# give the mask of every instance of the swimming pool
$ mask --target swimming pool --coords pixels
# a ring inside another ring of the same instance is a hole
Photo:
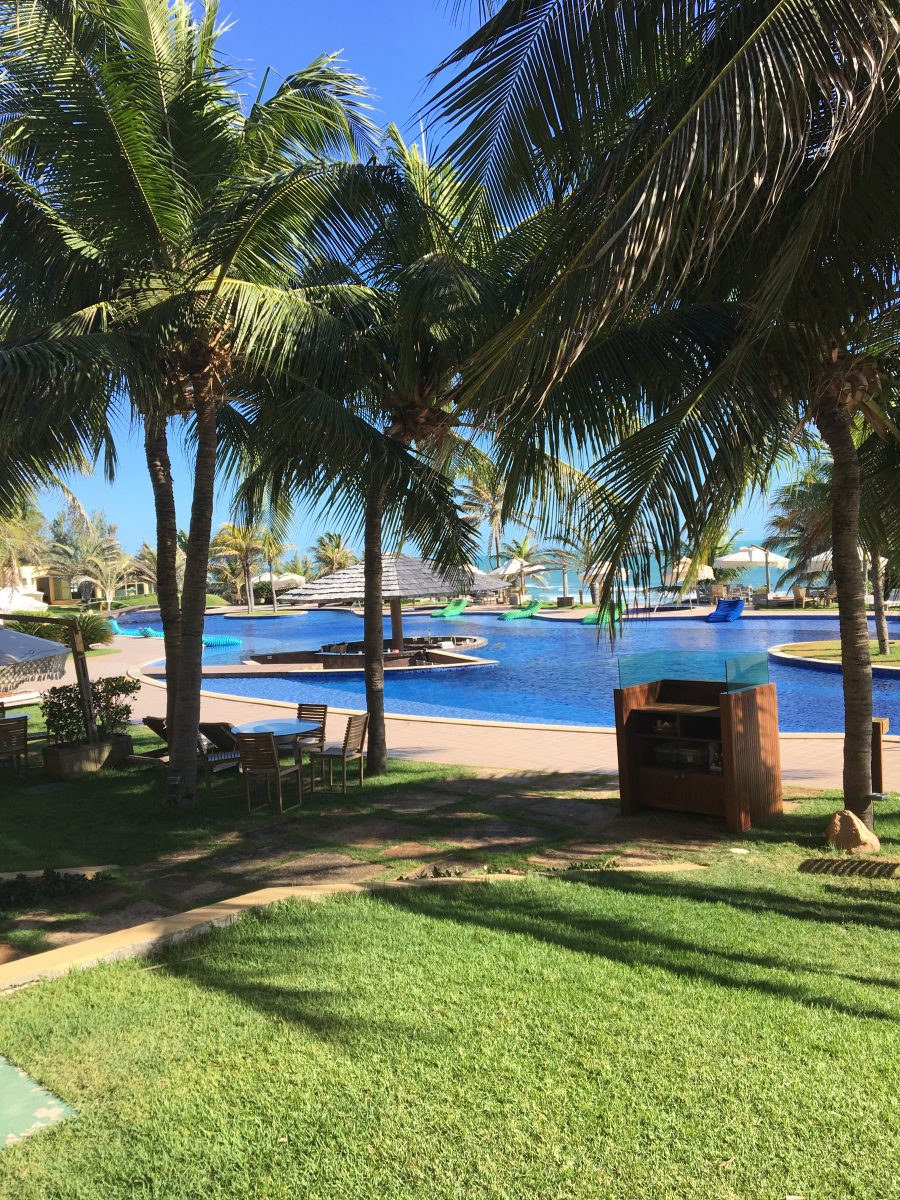
[[[679,617],[627,622],[613,653],[595,629],[572,622],[538,620],[503,622],[487,613],[449,622],[411,614],[403,621],[407,634],[452,633],[484,635],[489,642],[480,654],[497,660],[497,666],[386,676],[385,694],[388,713],[563,725],[611,726],[614,722],[612,690],[618,685],[617,655],[647,651],[745,653],[781,643],[838,637],[837,617],[774,617],[746,619],[729,625],[707,625],[704,620]],[[238,649],[211,649],[204,654],[204,664],[234,664],[254,653],[282,648],[306,649],[362,635],[362,621],[350,613],[332,611],[285,618],[277,622],[277,638],[271,622],[207,617],[207,632],[237,634],[244,644]],[[771,662],[770,679],[777,684],[780,724],[782,731],[840,731],[843,726],[840,675]],[[296,702],[301,699],[341,708],[364,708],[364,688],[361,676],[313,678],[288,674],[270,677],[211,676],[204,683],[208,690],[234,695]],[[875,677],[875,714],[890,717],[892,730],[900,728],[900,678]]]

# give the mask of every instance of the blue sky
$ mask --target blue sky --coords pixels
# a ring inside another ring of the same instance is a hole
[[[259,80],[267,68],[280,77],[289,74],[320,54],[339,52],[349,69],[364,77],[375,96],[373,117],[380,123],[395,122],[409,135],[418,133],[417,111],[422,102],[427,75],[465,36],[465,28],[452,22],[449,0],[281,0],[223,0],[219,13],[233,25],[219,43],[222,50]],[[154,540],[152,497],[138,435],[124,421],[117,431],[118,468],[116,481],[109,485],[100,474],[71,481],[73,491],[88,509],[102,508],[117,525],[124,548],[135,553],[143,540]],[[176,448],[173,463],[176,474],[176,500],[180,525],[188,525],[191,476],[190,461]],[[306,549],[318,531],[329,526],[326,518],[298,511],[291,538],[300,550]],[[738,522],[754,541],[761,536],[765,516],[757,503]],[[229,519],[229,497],[220,494],[215,515],[216,523]],[[50,515],[60,506],[57,497],[47,496],[42,507]]]

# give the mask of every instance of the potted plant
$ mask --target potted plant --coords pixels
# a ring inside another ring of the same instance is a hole
[[[139,681],[120,676],[94,681],[90,683],[98,740],[92,742],[88,737],[80,691],[76,684],[51,688],[46,692],[41,706],[51,743],[43,750],[44,768],[53,778],[70,779],[98,770],[103,767],[121,765],[133,751],[132,739],[127,733],[132,707],[128,699],[140,689]]]

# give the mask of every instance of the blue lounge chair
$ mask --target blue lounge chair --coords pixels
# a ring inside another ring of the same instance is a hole
[[[135,638],[143,637],[145,635],[139,630],[131,630],[122,627],[115,618],[107,617],[107,620],[115,636]]]
[[[745,604],[744,599],[719,599],[715,611],[707,615],[706,623],[728,623],[736,621],[742,616]]]

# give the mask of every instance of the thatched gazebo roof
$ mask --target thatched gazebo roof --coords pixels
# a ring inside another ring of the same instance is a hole
[[[440,597],[503,591],[509,584],[497,575],[464,568],[446,571],[423,559],[399,554],[384,554],[382,558],[383,581],[382,594],[385,599],[398,599],[433,596]],[[365,594],[364,565],[361,563],[307,583],[282,594],[283,598],[308,602],[349,601],[362,600]]]

